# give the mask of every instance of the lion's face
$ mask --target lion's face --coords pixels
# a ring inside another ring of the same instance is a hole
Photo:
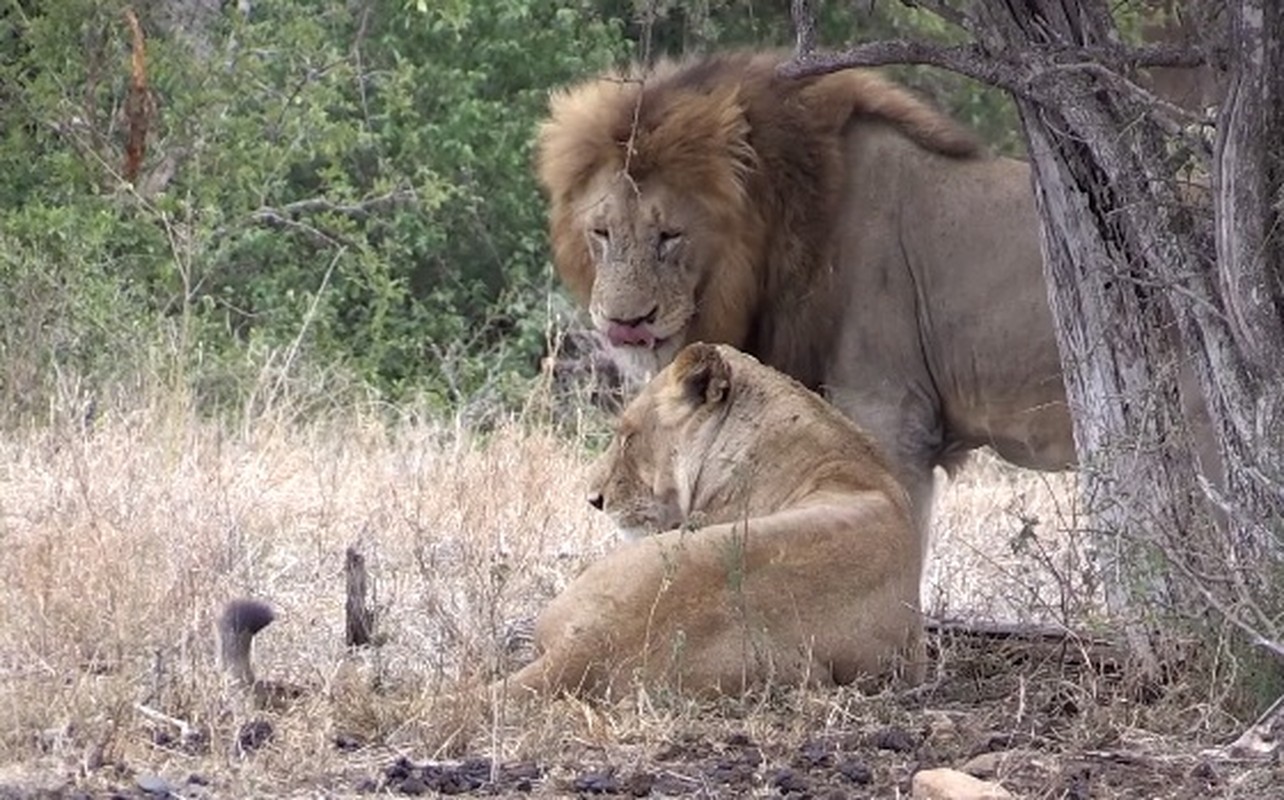
[[[588,307],[594,325],[609,341],[623,369],[637,376],[649,377],[668,364],[689,339],[692,322],[700,305],[699,294],[709,262],[707,227],[699,206],[655,180],[637,183],[620,172],[601,175],[584,194],[577,222],[585,241],[594,272]]]
[[[686,349],[630,403],[619,418],[611,445],[595,464],[590,477],[589,503],[610,515],[623,534],[633,539],[684,525],[690,511],[692,478],[703,462],[709,436],[729,390],[730,368],[710,345],[698,344]]]

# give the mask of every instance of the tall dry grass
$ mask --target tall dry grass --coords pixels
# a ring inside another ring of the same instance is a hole
[[[617,725],[572,702],[500,725],[477,717],[463,725],[441,698],[507,668],[513,622],[531,617],[590,559],[612,544],[612,530],[583,502],[588,433],[567,438],[544,427],[510,423],[483,435],[448,423],[397,422],[358,409],[300,426],[267,416],[234,429],[160,403],[141,410],[102,414],[91,427],[75,421],[6,436],[0,444],[0,759],[0,780],[109,785],[136,771],[214,774],[226,795],[279,794],[333,782],[400,747],[480,748],[498,758],[514,758],[571,737],[579,741],[623,735]],[[940,492],[932,563],[923,595],[932,614],[1048,619],[1066,610],[1081,552],[1058,528],[1070,501],[1068,478],[1018,475],[989,459]],[[276,721],[272,745],[247,760],[237,736],[252,713],[219,676],[213,657],[212,621],[226,599],[245,595],[266,599],[279,611],[279,621],[258,638],[255,660],[260,674],[301,684],[309,694]],[[343,553],[354,544],[366,555],[374,581],[381,646],[353,654],[343,648]],[[674,719],[659,711],[630,721],[630,730],[665,730]],[[338,759],[334,742],[344,737],[365,748]],[[1032,540],[1044,555],[1030,566]]]

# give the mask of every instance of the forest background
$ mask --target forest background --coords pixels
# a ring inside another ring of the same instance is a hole
[[[46,419],[53,407],[78,414],[111,398],[177,392],[208,414],[252,414],[287,397],[298,411],[371,398],[472,419],[513,410],[575,316],[553,279],[545,230],[545,205],[532,174],[532,141],[551,89],[627,60],[738,45],[789,46],[794,35],[787,4],[731,0],[664,2],[522,0],[423,2],[246,2],[225,11],[209,0],[14,2],[0,8],[0,292],[0,419],[8,425]],[[1005,96],[941,71],[903,68],[897,74],[1007,152],[1019,147],[1018,127]],[[821,41],[838,46],[852,39],[908,35],[942,40],[950,29],[936,17],[896,3],[827,3],[822,7]]]

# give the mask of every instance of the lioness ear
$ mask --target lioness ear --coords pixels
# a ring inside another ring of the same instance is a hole
[[[730,367],[713,345],[697,343],[687,347],[680,357],[684,367],[681,376],[682,396],[694,405],[721,403],[729,395],[731,374]]]

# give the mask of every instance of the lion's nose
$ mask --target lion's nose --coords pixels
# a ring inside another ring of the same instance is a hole
[[[654,322],[658,315],[658,303],[646,314],[631,318],[622,318],[612,317],[609,322],[628,328],[635,328],[645,324],[649,324]]]
[[[587,497],[588,503],[594,508],[598,510],[602,510],[604,506],[604,496],[599,492],[590,492]]]

